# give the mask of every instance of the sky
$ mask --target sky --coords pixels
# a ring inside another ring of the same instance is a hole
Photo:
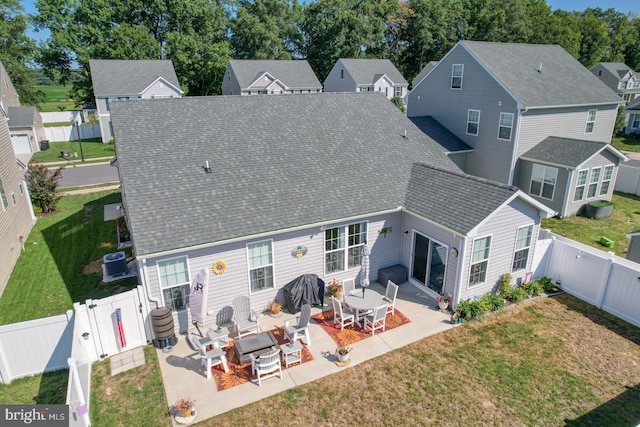
[[[594,8],[599,7],[603,9],[613,8],[623,13],[632,12],[640,17],[640,1],[636,0],[547,0],[547,4],[554,10],[559,9],[570,11],[574,10],[581,11],[589,7]],[[30,30],[27,33],[28,36],[38,41],[47,39],[50,34],[48,30],[36,32]],[[33,14],[37,13],[35,6],[35,0],[22,0],[21,2],[27,14]]]

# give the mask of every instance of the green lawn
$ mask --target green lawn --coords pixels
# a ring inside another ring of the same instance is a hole
[[[52,112],[76,110],[77,108],[74,103],[69,94],[72,87],[71,85],[61,86],[63,85],[53,85],[49,86],[35,86],[35,89],[41,91],[45,94],[45,101],[40,104],[39,109],[40,112]]]
[[[125,279],[107,284],[102,283],[102,271],[100,266],[103,255],[117,251],[116,221],[104,221],[103,205],[121,202],[120,191],[109,191],[81,195],[65,196],[60,200],[57,214],[39,217],[25,244],[25,249],[20,256],[0,300],[0,324],[6,324],[60,314],[72,308],[73,302],[83,302],[89,298],[101,298],[133,288],[136,284],[136,278]]]
[[[630,232],[640,230],[640,197],[623,193],[615,192],[612,198],[614,205],[613,211],[610,217],[603,219],[592,219],[582,216],[572,216],[561,219],[555,218],[547,218],[542,220],[542,227],[550,230],[555,233],[605,251],[613,251],[618,255],[624,257],[628,249],[629,240],[624,235]],[[607,248],[599,244],[601,235],[615,241],[613,248]]]
[[[71,159],[76,160],[80,160],[81,156],[80,149],[80,141],[61,141],[59,142],[50,142],[50,148],[46,151],[41,151],[34,154],[31,159],[31,163],[38,162],[51,162],[65,160],[60,156],[61,150],[68,150],[73,157],[75,152],[78,156]],[[115,146],[113,142],[106,143],[102,143],[100,138],[91,138],[93,139],[82,140],[82,147],[85,160],[100,157],[111,157],[115,156]]]
[[[611,144],[619,150],[633,152],[640,152],[640,137],[624,136],[626,137],[620,137],[612,138]]]

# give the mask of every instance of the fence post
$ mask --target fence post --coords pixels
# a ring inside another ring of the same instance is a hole
[[[607,252],[610,256],[605,277],[604,276],[604,281],[602,284],[600,292],[598,296],[597,303],[597,308],[602,309],[606,295],[607,290],[611,280],[611,276],[613,268],[612,268],[615,261],[613,257],[613,252]]]

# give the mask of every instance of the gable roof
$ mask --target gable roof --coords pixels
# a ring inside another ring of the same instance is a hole
[[[181,92],[179,83],[171,60],[100,60],[94,59],[89,62],[94,93],[95,97],[114,96],[139,95],[151,84],[160,78]]]
[[[239,60],[231,59],[227,67],[232,69],[242,89],[248,88],[260,77],[266,73],[283,83],[288,89],[322,89],[322,86],[312,69],[307,60]]]
[[[625,109],[625,111],[635,111],[640,110],[640,97],[639,99],[635,101],[628,105]]]
[[[608,150],[623,161],[628,159],[625,155],[611,145],[607,143],[575,139],[550,136],[545,139],[522,155],[520,159],[525,160],[573,169],[577,168],[591,158],[604,150]]]
[[[600,65],[607,71],[619,79],[621,79],[631,72],[632,75],[634,72],[630,67],[623,63],[619,62],[602,62],[596,65]],[[594,66],[592,69],[596,67]]]
[[[474,149],[467,144],[441,124],[437,120],[431,116],[420,116],[416,117],[410,117],[409,119],[428,136],[441,146],[446,153],[452,153],[464,151],[471,151]]]
[[[34,125],[34,121],[36,112],[36,108],[32,106],[23,106],[19,107],[9,107],[7,114],[9,118],[9,123],[8,121],[9,128],[22,127],[31,127]]]
[[[342,58],[339,60],[347,71],[358,85],[371,85],[378,81],[382,75],[386,75],[395,85],[408,85],[408,83],[389,59],[364,59]]]
[[[559,45],[549,45],[484,42],[462,40],[455,46],[460,46],[466,50],[499,82],[505,87],[524,108],[559,107],[577,105],[600,105],[625,103],[622,99],[604,83],[581,64]]]
[[[413,80],[412,83],[412,87],[415,87],[432,69],[437,65],[438,61],[429,61],[419,73]]]
[[[113,103],[111,112],[119,170],[131,231],[135,236],[136,253],[140,256],[180,248],[213,243],[261,233],[265,233],[398,209],[403,205],[413,162],[436,164],[445,169],[460,170],[434,142],[424,134],[396,107],[380,93],[322,93],[312,96],[278,97],[215,96]],[[209,175],[202,170],[207,160],[212,171]],[[273,126],[284,122],[287,126]]]

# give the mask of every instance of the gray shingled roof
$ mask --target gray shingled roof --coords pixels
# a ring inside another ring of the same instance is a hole
[[[561,47],[557,45],[541,45],[510,43],[481,42],[464,40],[458,43],[464,47],[478,60],[527,108],[576,105],[614,104],[623,102],[618,95]]]
[[[340,60],[349,74],[353,77],[357,84],[362,85],[370,85],[378,81],[382,74],[386,75],[394,84],[409,85],[405,79],[389,59],[363,59],[341,58]]]
[[[419,117],[410,117],[409,119],[427,135],[442,147],[446,153],[454,153],[460,151],[464,151],[473,150],[473,148],[467,144],[454,134],[447,129],[431,116],[421,116]]]
[[[438,61],[431,61],[425,65],[418,75],[413,79],[412,83],[412,87],[415,87],[432,69],[437,65]]]
[[[138,95],[159,77],[161,77],[180,90],[180,86],[171,60],[89,60],[94,93],[96,97],[117,95],[124,96]]]
[[[411,168],[411,175],[408,187],[405,206],[407,210],[464,234],[470,231],[505,202],[518,192],[518,188],[469,175],[422,164],[414,164]]]
[[[621,78],[625,76],[629,71],[634,71],[624,63],[618,62],[602,62],[598,63],[609,72],[615,76]]]
[[[36,112],[35,107],[31,106],[22,106],[20,107],[9,107],[7,113],[9,120],[8,124],[10,128],[19,127],[30,127],[34,125],[34,119]]]
[[[312,96],[286,97],[256,97],[224,96],[113,103],[111,112],[120,176],[137,253],[141,255],[207,243],[393,209],[403,206],[413,162],[423,162],[458,171],[458,167],[423,133],[380,93],[323,93]],[[212,174],[204,173],[203,168],[208,159]]]
[[[608,146],[608,144],[601,142],[564,138],[551,136],[546,138],[521,156],[521,159],[548,163],[571,168],[576,168],[597,153]]]
[[[232,68],[241,88],[246,89],[260,76],[266,72],[280,81],[290,89],[318,89],[322,90],[322,86],[307,60],[230,60],[228,65]]]
[[[637,100],[630,104],[624,109],[627,111],[633,111],[640,110],[640,99]]]

